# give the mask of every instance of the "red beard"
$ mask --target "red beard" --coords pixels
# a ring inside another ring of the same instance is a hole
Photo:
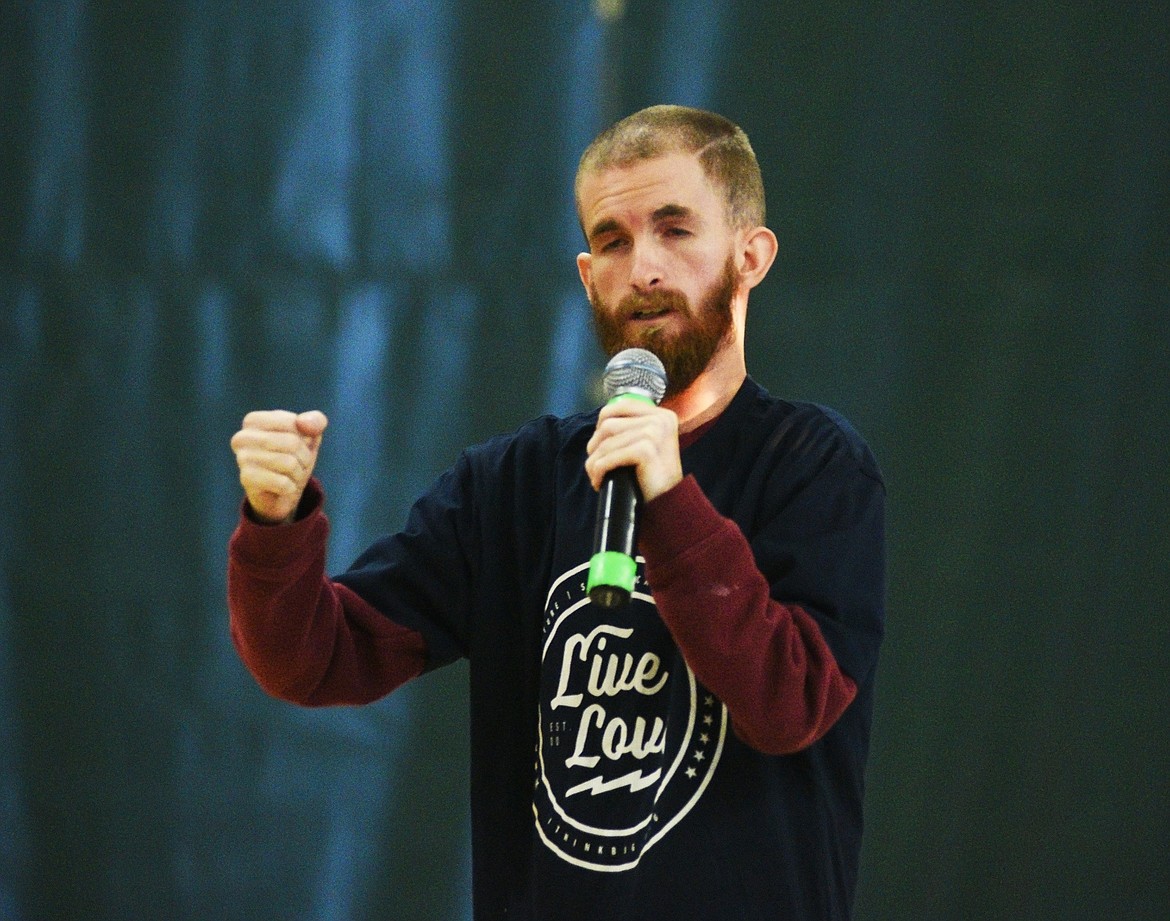
[[[650,350],[662,360],[667,376],[666,397],[685,391],[706,368],[721,345],[730,340],[732,333],[731,303],[739,281],[733,257],[729,256],[722,275],[702,299],[697,311],[693,310],[685,295],[673,290],[654,290],[649,295],[629,294],[613,309],[600,302],[595,288],[591,288],[590,296],[596,333],[602,349],[609,357],[626,348],[636,347]],[[653,313],[668,309],[679,328],[671,333],[665,326],[635,325],[630,320],[637,313]]]

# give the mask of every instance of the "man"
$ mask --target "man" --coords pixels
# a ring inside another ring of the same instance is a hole
[[[772,398],[746,375],[744,337],[749,292],[765,278],[778,248],[764,221],[764,195],[757,162],[743,131],[716,114],[662,105],[632,115],[600,135],[582,157],[576,184],[577,207],[588,245],[577,264],[605,351],[644,346],[664,359],[669,387],[661,406],[621,399],[593,414],[541,419],[468,450],[416,505],[403,531],[375,543],[348,571],[331,580],[323,572],[327,526],[321,486],[311,475],[326,423],[322,413],[253,412],[233,440],[247,501],[231,545],[229,587],[233,637],[243,660],[270,694],[305,705],[360,703],[379,698],[414,676],[464,656],[470,660],[471,776],[474,905],[477,919],[848,919],[857,875],[874,674],[884,617],[883,483],[869,450],[843,419],[824,409]],[[638,584],[628,605],[605,611],[584,595],[598,488],[607,471],[633,466],[643,497]]]

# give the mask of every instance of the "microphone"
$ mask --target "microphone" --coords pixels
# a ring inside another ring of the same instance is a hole
[[[628,602],[636,581],[636,549],[638,508],[642,500],[634,467],[624,467],[613,470],[604,477],[599,493],[594,535],[594,552],[590,562],[587,590],[592,602],[606,609],[618,608]],[[630,347],[614,355],[607,365],[602,379],[608,404],[618,399],[635,398],[658,404],[666,392],[666,372],[661,360],[649,350]]]

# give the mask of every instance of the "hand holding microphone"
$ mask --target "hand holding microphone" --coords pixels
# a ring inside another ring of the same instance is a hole
[[[673,412],[656,406],[666,390],[665,370],[656,355],[643,349],[627,349],[614,356],[607,365],[604,380],[609,403],[601,410],[595,432],[587,446],[586,473],[599,493],[594,545],[587,587],[592,601],[606,608],[618,607],[628,601],[636,579],[637,514],[642,501],[649,501],[676,485],[683,478],[678,443],[678,420]]]

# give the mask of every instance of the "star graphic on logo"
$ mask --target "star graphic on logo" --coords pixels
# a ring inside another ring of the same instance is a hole
[[[701,744],[705,744],[709,743],[710,739],[709,735],[707,733],[703,733],[699,736]]]
[[[696,769],[692,767],[688,767],[686,770],[687,777],[692,779],[696,777],[697,773]]]
[[[695,751],[694,756],[695,760],[701,762],[705,759],[705,754],[701,751]]]

